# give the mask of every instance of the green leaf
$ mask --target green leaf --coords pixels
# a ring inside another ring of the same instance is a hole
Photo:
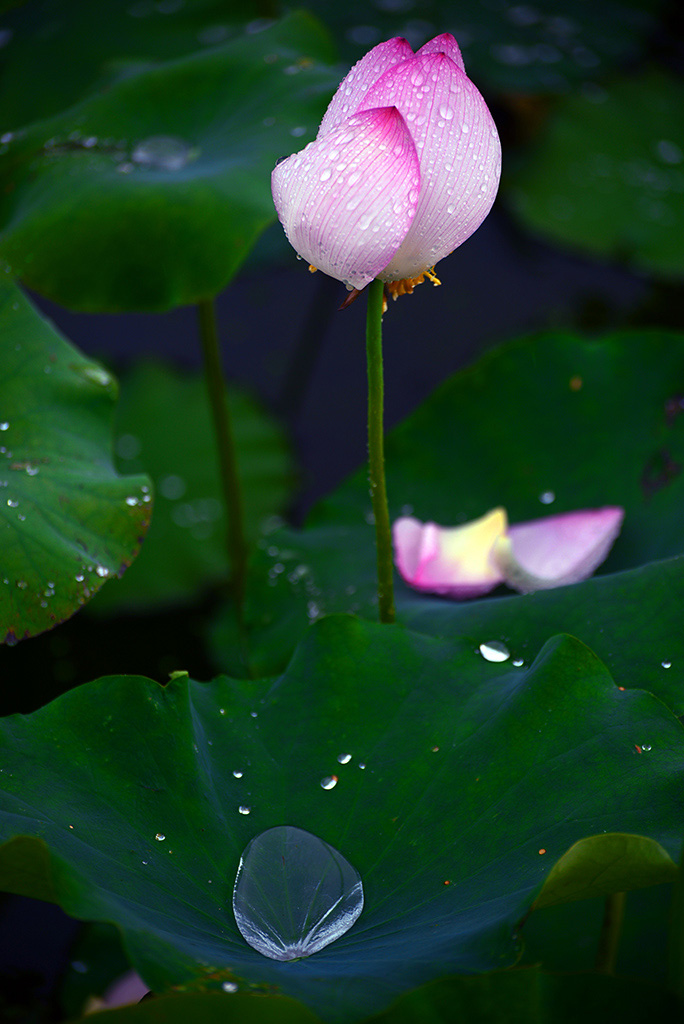
[[[3,349],[3,371],[0,389],[0,529],[2,536],[0,583],[0,635],[8,644],[41,632],[68,618],[111,577],[121,575],[136,555],[148,525],[151,498],[148,478],[140,475],[124,477],[117,475],[111,460],[111,423],[117,392],[116,382],[106,370],[71,346],[38,314],[17,288],[8,282],[0,285],[0,327]]]
[[[227,41],[242,33],[246,20],[260,18],[264,6],[251,0],[194,0],[190,2],[139,0],[124,4],[117,0],[101,0],[95,5],[87,0],[69,0],[68,5],[55,0],[24,0],[23,9],[4,20],[12,35],[3,50],[2,95],[5,127],[15,129],[37,120],[41,120],[81,100],[86,94],[109,84],[128,67],[144,66],[188,55],[203,47],[208,48]],[[251,27],[256,31],[260,23],[254,20]]]
[[[529,228],[551,241],[598,256],[625,261],[631,266],[664,276],[681,276],[684,272],[684,152],[681,135],[681,112],[684,101],[684,85],[679,77],[651,73],[608,83],[598,94],[572,92],[557,102],[542,138],[512,176],[508,196],[512,208]]]
[[[275,218],[269,178],[277,158],[301,147],[312,137],[338,79],[322,62],[330,57],[329,39],[310,17],[299,12],[257,33],[244,33],[225,44],[164,62],[126,68],[97,92],[50,119],[26,127],[7,142],[0,172],[0,255],[27,285],[65,306],[83,311],[162,310],[215,295],[229,283],[264,228]]]
[[[434,0],[420,0],[416,3],[380,3],[370,6],[362,0],[351,0],[343,6],[331,5],[324,0],[307,0],[306,6],[318,14],[335,31],[350,65],[375,43],[393,36],[405,36],[416,48],[427,39],[447,30],[453,33],[461,46],[468,74],[480,89],[524,95],[568,92],[606,77],[615,67],[637,61],[660,26],[658,18],[662,4],[656,0],[602,0],[568,5],[564,0],[538,0],[533,4],[482,4],[480,0],[459,0],[457,7]]]
[[[132,472],[148,471],[155,484],[156,504],[150,530],[141,554],[124,578],[102,592],[92,610],[167,604],[195,598],[201,589],[226,578],[225,522],[213,430],[203,377],[150,363],[136,366],[122,378],[117,424],[117,448],[121,466]],[[284,509],[294,476],[285,439],[277,424],[250,397],[231,389],[229,400],[237,455],[243,486],[247,540],[254,544],[265,520]]]
[[[180,993],[142,1002],[137,1005],[107,1011],[103,1020],[108,1024],[207,1024],[320,1024],[320,1019],[300,1003],[281,995],[261,994],[257,996],[240,993],[230,993],[230,996],[216,993]]]
[[[583,836],[618,830],[652,838],[671,854],[681,846],[680,800],[684,743],[682,727],[660,702],[646,692],[618,690],[599,659],[572,637],[554,637],[527,671],[488,663],[462,641],[444,641],[343,616],[323,618],[308,634],[282,678],[255,682],[220,679],[205,685],[177,677],[164,688],[139,677],[111,677],[73,690],[30,716],[16,716],[0,721],[0,837],[34,836],[36,856],[47,843],[56,896],[68,914],[117,923],[133,963],[155,991],[170,987],[271,986],[304,1002],[330,1022],[355,1021],[413,985],[453,972],[483,971],[513,963],[517,955],[514,933],[556,860]],[[264,958],[242,941],[231,912],[231,894],[240,855],[252,837],[280,823],[306,829],[332,845],[361,873],[366,907],[353,929],[312,958],[286,964]],[[25,884],[5,855],[0,849],[0,884],[16,892]],[[638,754],[634,743],[647,734],[650,752]],[[338,776],[334,788],[320,785],[328,776]]]
[[[605,1020],[619,1019],[622,1024],[640,1024],[648,1013],[662,1020],[677,1020],[683,1005],[670,993],[638,980],[603,976],[594,974],[552,975],[533,968],[465,977],[454,976],[429,983],[400,997],[386,1010],[365,1020],[364,1024],[452,1024],[456,1021],[466,1021],[470,1024],[575,1024],[580,1019],[588,1024],[604,1024]],[[168,995],[134,1006],[108,1012],[106,1024],[184,1024],[191,1019],[194,1024],[309,1024],[320,1021],[302,1006],[284,997],[245,996],[238,994],[228,1000],[214,993]]]
[[[450,1024],[456,1021],[466,1021],[470,1024],[576,1024],[580,1020],[589,1024],[603,1024],[607,1021],[618,1020],[623,1024],[641,1024],[645,1016],[652,1015],[661,1020],[677,1020],[682,1012],[682,1003],[672,994],[637,980],[589,974],[556,975],[532,969],[492,973],[474,977],[450,977],[426,985],[401,997],[386,1011],[368,1020],[367,1024]]]
[[[396,595],[399,618],[415,629],[435,635],[467,637],[474,647],[493,638],[505,641],[513,657],[532,661],[550,634],[569,631],[591,646],[607,664],[619,685],[647,687],[684,713],[684,637],[680,625],[684,586],[682,550],[681,509],[684,504],[684,416],[680,399],[684,386],[684,338],[679,334],[650,331],[617,333],[600,340],[585,340],[569,334],[544,334],[503,345],[442,385],[422,406],[388,436],[385,449],[391,517],[408,514],[447,526],[470,520],[501,504],[515,523],[554,513],[615,503],[627,510],[622,533],[596,577],[575,585],[523,596],[496,596],[478,601],[456,602],[418,594],[397,578]],[[351,612],[370,618],[377,618],[375,550],[365,467],[313,511],[307,529],[279,529],[270,535],[253,566],[247,615],[251,630],[252,665],[260,672],[279,671],[310,621],[328,612]],[[223,621],[213,635],[219,665],[232,665],[234,644]]]
[[[534,909],[552,906],[556,904],[599,897],[674,880],[678,867],[659,844],[647,837],[614,833],[607,834],[587,837],[578,841],[553,865],[535,902]]]

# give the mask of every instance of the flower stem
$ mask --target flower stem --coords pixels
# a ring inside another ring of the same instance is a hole
[[[606,897],[604,905],[604,915],[599,940],[595,964],[596,971],[610,975],[614,973],[616,964],[624,914],[625,892],[615,892]]]
[[[225,383],[223,375],[213,299],[199,300],[197,305],[200,336],[203,350],[205,379],[212,415],[227,524],[226,537],[226,546],[231,568],[231,585],[238,623],[242,625],[246,577],[246,557],[247,547],[244,534],[243,504]]]
[[[382,623],[392,623],[395,619],[393,584],[393,565],[391,532],[386,490],[384,459],[384,425],[383,404],[384,394],[382,348],[382,323],[384,292],[384,283],[376,279],[368,287],[367,327],[368,415],[369,480],[375,524],[378,580],[379,618]]]

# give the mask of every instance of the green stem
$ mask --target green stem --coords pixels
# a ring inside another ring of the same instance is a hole
[[[213,299],[199,301],[197,306],[200,334],[204,358],[204,369],[208,396],[212,414],[227,523],[226,545],[231,567],[231,583],[238,621],[242,625],[246,577],[246,558],[247,548],[244,532],[243,504],[224,377],[223,375]]]
[[[383,404],[384,394],[382,348],[382,321],[384,294],[384,284],[376,278],[368,287],[367,327],[368,415],[369,476],[372,505],[375,521],[378,581],[379,619],[384,623],[392,623],[395,619],[393,588],[393,565],[391,532],[386,490],[384,460],[384,425]]]
[[[617,961],[618,950],[624,913],[625,897],[625,892],[617,892],[606,897],[604,907],[604,915],[598,945],[595,964],[596,971],[610,975],[614,974]]]
[[[667,958],[667,976],[669,989],[684,1000],[684,870],[682,866],[684,862],[684,851],[683,849],[674,884],[670,914],[670,919]]]

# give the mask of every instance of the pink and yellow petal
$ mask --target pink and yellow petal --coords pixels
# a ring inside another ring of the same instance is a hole
[[[509,528],[508,535],[496,539],[492,556],[508,585],[522,592],[530,592],[571,584],[588,578],[605,559],[620,531],[624,515],[623,508],[609,506],[604,508],[573,512],[515,525]]]
[[[413,223],[401,246],[380,277],[387,281],[415,278],[459,246],[482,222],[491,208],[498,189],[501,161],[501,150],[497,130],[482,96],[460,68],[445,54],[439,52],[421,55],[390,68],[371,88],[363,100],[363,109],[393,103],[403,116],[417,148],[421,171],[421,194]]]
[[[460,599],[482,596],[502,582],[503,577],[499,569],[491,560],[491,553],[497,540],[506,531],[506,515],[504,510],[499,508],[474,521],[455,528],[444,528],[432,523],[423,523],[411,517],[400,518],[393,525],[393,536],[396,566],[404,580],[415,589]]]
[[[278,164],[272,173],[272,191],[277,212],[291,245],[310,264],[351,287],[361,289],[377,276],[392,258],[409,229],[415,213],[420,189],[419,161],[411,134],[399,112],[392,105],[356,114],[297,153]]]

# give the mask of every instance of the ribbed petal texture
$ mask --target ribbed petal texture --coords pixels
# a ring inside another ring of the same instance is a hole
[[[412,49],[406,40],[401,38],[393,38],[376,46],[357,62],[340,84],[327,109],[320,126],[317,137],[323,136],[360,109],[362,101],[371,87],[382,75],[388,69],[414,56]]]
[[[377,45],[353,67],[338,88],[323,119],[315,142],[277,166],[272,180],[274,202],[290,242],[299,254],[315,267],[359,290],[376,277],[388,282],[407,281],[412,284],[474,232],[491,209],[499,184],[501,153],[497,130],[481,95],[465,74],[461,53],[455,38],[446,32],[429,41],[414,55],[407,41],[398,37]],[[377,111],[393,108],[402,117],[391,122]]]
[[[297,252],[312,265],[349,286],[360,289],[374,279],[387,264],[407,233],[416,210],[420,188],[420,171],[415,145],[403,119],[393,106],[370,109],[349,118],[298,153],[279,163],[273,171],[272,184],[274,202],[288,239]]]
[[[368,107],[384,106],[391,101],[402,114],[413,137],[419,156],[421,175],[421,192],[414,222],[399,250],[380,276],[387,281],[416,277],[455,249],[479,227],[493,204],[499,185],[501,153],[497,130],[479,91],[449,57],[441,53],[428,53],[404,62],[388,70],[369,91],[363,102]]]

